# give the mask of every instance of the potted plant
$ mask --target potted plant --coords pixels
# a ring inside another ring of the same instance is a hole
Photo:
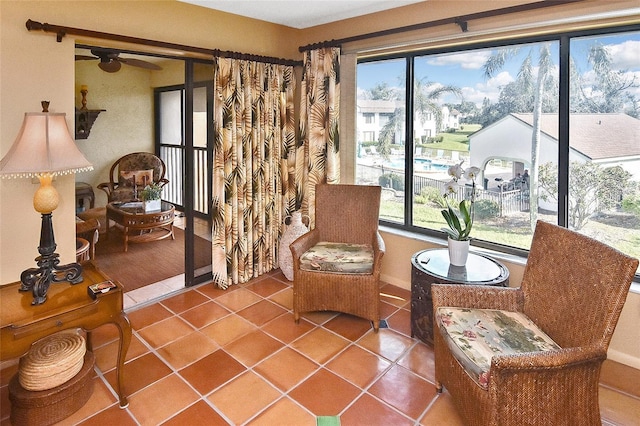
[[[140,192],[140,196],[143,201],[143,205],[145,213],[150,212],[157,211],[161,210],[161,195],[162,187],[155,183],[152,183],[145,186],[143,190]]]
[[[470,167],[465,171],[462,167],[463,160],[459,164],[449,167],[448,173],[453,179],[446,184],[443,203],[444,208],[441,212],[449,227],[441,229],[448,234],[448,244],[450,264],[456,266],[464,266],[468,256],[470,237],[474,219],[474,203],[476,195],[476,180],[481,170],[477,167]],[[457,193],[460,186],[458,182],[461,177],[471,181],[472,186],[470,199],[463,198],[458,205],[452,204],[450,200]]]

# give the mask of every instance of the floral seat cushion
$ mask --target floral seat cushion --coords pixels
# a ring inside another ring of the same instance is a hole
[[[490,375],[491,358],[494,354],[507,355],[529,352],[537,352],[561,349],[553,340],[540,329],[523,313],[488,309],[473,309],[450,307],[439,307],[436,312],[436,323],[454,357],[458,360],[465,370],[478,385],[487,389]]]
[[[370,245],[362,244],[341,243],[331,242],[320,242],[303,254],[300,259],[300,267],[302,270],[340,273],[361,274],[371,274],[373,270],[373,250]]]

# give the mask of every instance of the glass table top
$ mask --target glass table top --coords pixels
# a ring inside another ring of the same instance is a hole
[[[454,266],[449,264],[448,249],[434,249],[432,250],[425,250],[416,254],[414,260],[415,266],[432,275],[437,276],[452,281],[459,281],[469,283],[483,283],[493,281],[501,277],[506,273],[505,268],[501,266],[498,262],[486,256],[472,252],[469,252],[468,260],[465,266]]]

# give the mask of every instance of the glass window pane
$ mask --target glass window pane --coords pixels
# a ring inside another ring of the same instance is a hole
[[[172,91],[160,92],[160,143],[170,145],[182,145],[183,138],[182,113],[182,98],[183,94],[182,90],[176,90]]]
[[[193,111],[193,143],[194,147],[206,148],[207,144],[207,86],[193,88],[193,100],[194,106]]]
[[[525,249],[529,248],[536,219],[557,223],[557,201],[531,195],[538,172],[544,164],[557,164],[558,153],[557,140],[549,136],[558,126],[558,43],[537,43],[500,48],[475,50],[464,52],[416,57],[414,92],[414,185],[413,224],[420,227],[439,230],[447,226],[440,212],[445,185],[452,179],[447,172],[449,166],[462,163],[463,170],[473,165],[480,169],[476,184],[472,238]],[[459,179],[457,192],[448,198],[453,205],[471,197],[472,180]],[[557,179],[546,183],[557,189]],[[537,202],[538,208],[531,214],[530,207]]]
[[[405,219],[404,204],[405,171],[404,155],[405,133],[405,89],[406,59],[395,59],[375,62],[358,64],[357,71],[358,96],[357,103],[357,130],[358,138],[356,170],[356,184],[380,184],[383,188],[380,219],[403,224]]]
[[[640,119],[640,32],[630,32],[622,34],[577,38],[571,40],[571,74],[572,80],[570,106],[569,227],[604,242],[634,257],[640,257]]]

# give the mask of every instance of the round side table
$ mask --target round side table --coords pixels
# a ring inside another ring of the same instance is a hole
[[[433,345],[433,303],[431,293],[431,284],[438,283],[468,285],[481,285],[508,286],[509,272],[505,266],[496,260],[483,254],[473,252],[469,252],[469,257],[465,266],[454,266],[449,264],[448,249],[430,249],[421,251],[414,254],[411,260],[412,265],[411,284],[411,331],[412,337],[416,337],[428,344]]]

